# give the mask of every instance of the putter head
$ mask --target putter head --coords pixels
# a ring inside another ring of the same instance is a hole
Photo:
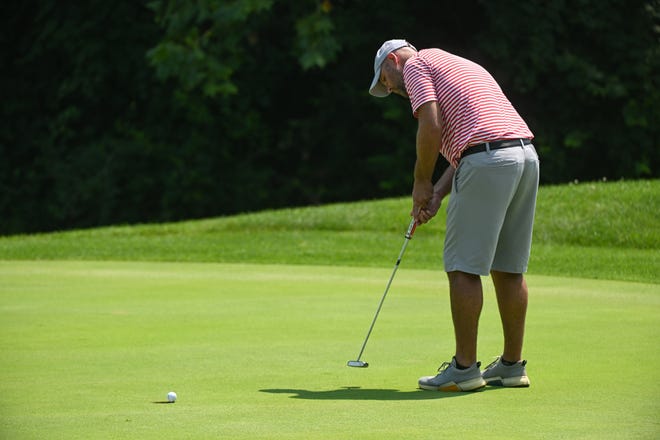
[[[348,361],[347,366],[352,367],[363,368],[367,368],[369,364],[366,362],[361,361],[357,360],[351,360],[353,361]]]

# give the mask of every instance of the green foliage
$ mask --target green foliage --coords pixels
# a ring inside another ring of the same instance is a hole
[[[243,46],[254,31],[252,16],[271,9],[273,0],[230,1],[208,0],[193,2],[170,0],[152,1],[148,6],[156,13],[156,21],[165,31],[165,37],[154,47],[147,54],[160,79],[175,78],[185,94],[200,88],[204,96],[211,97],[234,94],[238,91],[231,79],[235,71],[241,67]]]
[[[315,67],[324,68],[330,61],[335,61],[337,52],[339,51],[339,45],[337,41],[334,37],[334,25],[327,13],[329,9],[319,6],[317,11],[296,21],[297,41],[297,45],[300,55],[300,64],[305,70]]]
[[[5,104],[0,110],[3,125],[0,136],[0,186],[5,189],[0,197],[0,209],[3,213],[0,229],[5,232],[48,229],[73,225],[95,225],[153,215],[149,210],[126,212],[120,208],[122,201],[129,197],[126,187],[142,174],[146,176],[150,163],[141,168],[132,158],[143,155],[149,139],[144,132],[145,121],[156,118],[161,94],[148,79],[148,74],[144,69],[144,42],[157,38],[156,29],[148,25],[150,14],[137,3],[112,4],[98,1],[77,5],[43,1],[13,3],[2,17],[5,36],[1,42],[8,61],[4,70],[5,78],[0,84]],[[138,176],[123,173],[128,162]],[[126,26],[127,19],[136,21],[141,26]],[[141,204],[153,195],[143,191]]]
[[[367,94],[375,49],[387,38],[406,37],[418,47],[441,47],[485,65],[497,79],[534,131],[542,160],[542,180],[549,183],[606,178],[658,176],[660,101],[654,79],[660,66],[657,2],[576,1],[526,2],[395,2],[382,9],[367,1],[204,0],[195,2],[167,0],[115,4],[93,0],[81,5],[61,4],[52,0],[31,0],[9,4],[1,17],[3,64],[0,153],[0,234],[206,217],[273,208],[399,196],[410,192],[416,122],[405,99],[374,99]],[[465,33],[465,22],[480,24]]]
[[[655,83],[660,66],[660,28],[656,25],[660,9],[657,2],[640,0],[622,2],[617,0],[568,2],[564,0],[519,2],[511,0],[500,2],[481,2],[490,19],[489,32],[480,36],[479,43],[497,62],[509,64],[501,79],[522,100],[524,113],[536,135],[543,163],[543,179],[547,181],[566,181],[574,178],[587,179],[657,176],[660,159],[658,144],[660,137],[660,91]],[[511,30],[510,23],[521,23],[521,27]]]

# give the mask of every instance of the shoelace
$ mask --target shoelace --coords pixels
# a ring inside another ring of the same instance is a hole
[[[490,368],[495,366],[500,360],[501,356],[497,356],[494,361],[485,368],[485,370],[491,369]]]
[[[447,369],[447,368],[451,366],[451,363],[449,362],[445,362],[438,368],[438,372],[442,372]]]

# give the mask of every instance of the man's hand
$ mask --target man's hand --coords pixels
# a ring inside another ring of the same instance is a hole
[[[435,192],[426,207],[420,210],[418,217],[416,219],[419,224],[424,224],[428,222],[436,215],[439,210],[442,201],[442,197]]]
[[[426,210],[433,197],[433,184],[429,181],[420,181],[416,180],[414,183],[412,196],[413,200],[413,209],[412,207],[411,215],[417,220],[418,224],[426,223],[428,220],[423,221],[422,212]]]
[[[444,172],[440,178],[433,187],[431,197],[427,199],[420,199],[424,204],[418,206],[416,197],[417,181],[413,189],[413,209],[411,214],[416,220],[418,224],[424,224],[431,220],[438,212],[443,199],[450,193],[455,170],[453,166],[449,166]],[[426,189],[421,189],[427,185],[420,185],[420,193],[428,194]]]

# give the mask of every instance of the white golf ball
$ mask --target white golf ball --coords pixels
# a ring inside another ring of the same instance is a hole
[[[167,395],[168,402],[174,403],[177,399],[177,395],[176,393],[172,391],[173,392],[169,392]]]

